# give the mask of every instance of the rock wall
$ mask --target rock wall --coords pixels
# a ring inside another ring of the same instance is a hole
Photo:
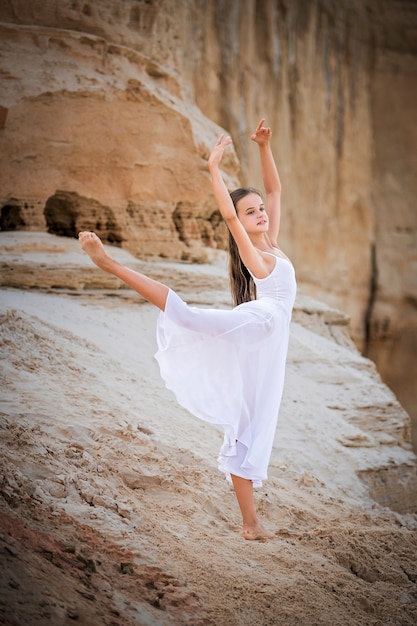
[[[43,230],[73,236],[79,228],[94,228],[106,239],[142,256],[155,255],[195,261],[210,258],[210,249],[225,246],[225,232],[213,202],[206,166],[208,152],[221,127],[232,135],[236,151],[225,164],[225,176],[230,187],[241,183],[261,184],[256,148],[247,138],[262,115],[274,129],[273,144],[284,188],[282,246],[294,260],[300,285],[310,294],[350,313],[352,334],[358,346],[371,355],[408,410],[417,417],[415,348],[416,260],[415,162],[410,159],[415,140],[414,114],[416,98],[415,2],[409,1],[368,0],[364,2],[249,0],[155,0],[151,1],[5,0],[0,7],[2,68],[0,127],[1,172],[0,176],[1,228]]]
[[[417,105],[417,40],[415,36],[417,21],[417,7],[414,2],[414,11],[397,15],[392,9],[386,15],[398,28],[390,31],[386,26],[378,35],[377,42],[378,50],[371,84],[373,137],[373,209],[375,214],[374,245],[374,265],[366,329],[366,352],[376,363],[383,378],[396,392],[401,402],[414,418],[414,446],[417,450],[417,209],[416,202],[417,194],[416,157],[417,135],[416,115]],[[411,8],[411,3],[402,3],[407,7]]]

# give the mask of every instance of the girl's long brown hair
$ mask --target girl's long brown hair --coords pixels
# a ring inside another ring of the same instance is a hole
[[[248,270],[241,260],[236,242],[229,230],[229,273],[231,288],[234,304],[236,306],[242,303],[256,299],[256,286],[252,277]],[[258,190],[249,187],[247,188],[240,188],[235,190],[230,193],[236,212],[238,211],[236,207],[239,200],[251,193],[255,193],[262,198],[262,196]]]

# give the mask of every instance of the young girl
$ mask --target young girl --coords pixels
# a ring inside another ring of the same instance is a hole
[[[206,421],[224,426],[224,440],[219,456],[219,468],[233,484],[242,515],[243,527],[242,536],[249,540],[273,538],[274,534],[264,528],[256,513],[252,489],[261,485],[267,474],[283,387],[289,335],[289,327],[296,291],[295,273],[292,264],[277,245],[280,222],[281,184],[270,147],[271,129],[265,127],[263,118],[250,138],[258,145],[266,200],[265,204],[259,192],[252,188],[238,189],[229,194],[221,175],[219,167],[225,148],[233,142],[229,137],[220,136],[212,151],[208,162],[215,198],[229,230],[230,276],[235,306],[232,310],[202,309],[188,306],[177,294],[163,284],[121,265],[107,254],[99,238],[93,232],[80,232],[79,238],[83,248],[98,267],[115,275],[160,309],[157,326],[158,351],[156,356],[165,385],[174,392],[179,403],[196,416]]]

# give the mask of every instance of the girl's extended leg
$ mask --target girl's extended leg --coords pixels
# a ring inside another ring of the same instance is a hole
[[[82,247],[96,265],[103,270],[116,276],[137,292],[143,297],[163,311],[164,311],[169,290],[167,286],[144,275],[122,265],[112,258],[106,251],[101,241],[95,233],[86,231],[79,233],[79,239]]]
[[[253,485],[251,480],[248,480],[235,475],[231,474],[232,481],[240,509],[242,514],[243,524],[243,528],[242,537],[249,540],[257,540],[274,538],[276,536],[272,533],[267,531],[262,525],[256,513],[253,494]]]

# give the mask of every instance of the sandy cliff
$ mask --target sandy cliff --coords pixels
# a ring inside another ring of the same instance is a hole
[[[0,180],[1,228],[40,230],[69,235],[80,227],[93,227],[110,242],[116,242],[137,255],[167,255],[172,258],[206,260],[208,249],[224,246],[225,235],[212,199],[206,172],[207,153],[221,127],[232,134],[241,169],[233,154],[225,168],[231,188],[240,182],[261,184],[255,150],[247,140],[259,117],[265,116],[274,129],[273,143],[284,187],[285,219],[281,241],[299,269],[299,277],[308,292],[349,313],[356,344],[376,361],[380,371],[412,415],[416,415],[416,228],[415,113],[417,97],[415,28],[417,6],[411,1],[368,0],[364,2],[210,2],[159,0],[154,2],[102,0],[98,3],[64,0],[6,0],[1,3]]]
[[[415,161],[416,129],[416,4],[410,0],[351,2],[156,0],[4,0],[0,4],[0,209],[2,384],[1,438],[0,619],[9,624],[155,624],[234,625],[414,626],[416,622],[416,467],[409,416],[380,378],[372,361],[362,356],[352,342],[377,363],[381,375],[416,419],[417,198]],[[239,515],[231,492],[215,468],[220,434],[183,412],[161,385],[153,358],[155,312],[115,281],[95,270],[72,239],[80,228],[94,228],[126,262],[172,284],[190,303],[230,306],[223,253],[226,233],[215,206],[207,173],[207,156],[216,137],[224,128],[235,140],[223,167],[227,185],[261,184],[256,149],[248,137],[261,115],[274,127],[273,146],[284,188],[282,246],[293,259],[301,289],[294,313],[286,389],[267,483],[256,498],[266,524],[278,533],[274,543],[251,545],[239,538]]]
[[[299,293],[293,317],[285,391],[267,480],[255,498],[265,524],[275,532],[277,538],[265,544],[244,541],[240,536],[240,514],[229,486],[217,469],[216,457],[222,440],[221,432],[186,413],[163,386],[154,357],[156,311],[119,283],[93,267],[74,239],[29,232],[0,234],[0,259],[4,284],[1,295],[2,408],[0,446],[1,481],[0,490],[0,622],[12,625],[42,624],[149,625],[193,624],[199,626],[306,625],[341,626],[414,625],[417,618],[416,584],[417,524],[416,458],[411,449],[410,420],[390,390],[381,381],[373,363],[360,355],[347,333],[347,315]],[[122,262],[165,278],[190,302],[203,306],[229,307],[225,259],[221,253],[211,265],[139,261],[124,250],[111,248]]]

